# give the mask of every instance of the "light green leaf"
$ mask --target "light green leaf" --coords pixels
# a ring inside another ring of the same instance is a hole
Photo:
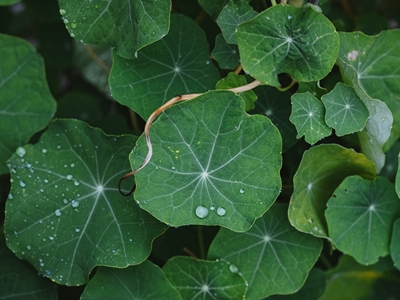
[[[273,86],[280,86],[277,75],[281,73],[288,73],[299,81],[316,81],[326,76],[332,68],[336,60],[339,48],[339,37],[333,25],[325,16],[310,9],[301,9],[285,5],[276,5],[261,13],[251,20],[243,23],[237,27],[236,37],[239,48],[243,69],[256,79]]]
[[[49,299],[47,300],[57,299],[56,285],[49,280],[45,278],[38,276],[37,271],[30,265],[26,262],[19,259],[8,249],[5,243],[4,236],[0,235],[0,294],[0,299],[18,299],[22,300],[43,299]]]
[[[10,157],[17,147],[28,142],[32,135],[37,132],[46,127],[56,110],[56,103],[51,94],[47,85],[44,67],[43,60],[36,52],[35,48],[28,42],[18,38],[0,34],[0,55],[3,59],[0,60],[0,163],[0,174],[5,174],[9,172],[5,162]]]
[[[177,94],[198,93],[213,89],[219,77],[216,67],[211,63],[205,34],[194,21],[184,15],[171,15],[171,30],[164,39],[147,47],[138,53],[138,58],[127,60],[113,53],[114,62],[109,80],[113,97],[120,103],[129,107],[139,114],[142,118],[147,119],[149,115],[164,103]]]
[[[239,51],[237,45],[230,44],[226,43],[226,42],[223,37],[222,34],[218,34],[215,41],[215,47],[213,51],[212,52],[212,57],[217,61],[220,68],[225,69],[232,69],[236,68],[239,64],[240,62]]]
[[[150,253],[152,240],[166,229],[165,226],[138,208],[132,198],[123,197],[117,189],[118,181],[128,171],[128,162],[126,158],[136,138],[132,136],[106,136],[100,130],[91,128],[81,121],[61,120],[53,122],[37,144],[18,148],[16,152],[9,161],[12,184],[11,191],[6,204],[5,230],[8,246],[15,254],[31,263],[40,273],[58,283],[69,285],[79,285],[87,282],[89,273],[96,265],[120,267],[141,263]]]
[[[389,254],[389,244],[391,235],[391,231],[394,220],[400,216],[400,203],[393,186],[385,177],[378,177],[373,181],[365,180],[357,175],[345,178],[341,184],[336,189],[327,204],[327,209],[325,213],[327,223],[329,231],[329,236],[337,249],[352,256],[360,263],[366,265],[376,263],[379,257],[383,257]]]
[[[359,175],[366,179],[374,180],[375,176],[375,169],[373,163],[362,154],[357,153],[351,149],[347,149],[335,144],[329,144],[315,146],[304,152],[304,154],[297,171],[293,179],[294,189],[289,207],[289,219],[291,223],[298,230],[304,232],[309,233],[318,237],[327,237],[328,233],[326,221],[324,215],[327,202],[336,188],[345,177],[352,175]]]
[[[303,285],[310,270],[318,258],[322,248],[322,241],[311,236],[301,233],[291,226],[287,218],[287,204],[275,204],[260,218],[248,232],[242,233],[235,233],[229,230],[222,228],[210,246],[208,257],[212,259],[223,259],[232,263],[243,276],[249,284],[245,299],[260,299],[275,294],[286,294],[295,292]]]
[[[308,91],[309,92],[315,97],[319,99],[321,99],[321,97],[327,93],[327,89],[321,87],[318,80],[313,82],[299,82],[299,87],[297,91],[297,93],[304,93]]]
[[[148,1],[142,0],[130,1],[114,0],[106,1],[78,0],[59,0],[60,12],[66,27],[72,37],[79,41],[90,44],[114,47],[117,54],[123,57],[129,58],[133,58],[138,50],[163,38],[168,32],[171,7],[171,0],[165,0]]]
[[[289,119],[296,127],[298,133],[296,137],[299,139],[304,135],[305,137],[305,141],[310,144],[313,144],[325,137],[331,135],[331,128],[326,125],[325,120],[325,109],[322,103],[309,92],[300,94],[296,93],[291,97],[292,103],[292,112]]]
[[[217,25],[221,28],[222,34],[227,43],[232,44],[237,44],[235,34],[236,27],[243,22],[255,17],[258,13],[252,9],[247,0],[242,0],[240,1],[232,1],[227,4],[222,10],[219,15],[217,19]]]
[[[247,231],[257,218],[261,216],[272,204],[280,192],[281,183],[279,173],[281,166],[281,139],[278,131],[268,118],[258,115],[250,116],[244,112],[244,103],[241,97],[226,91],[215,91],[206,93],[190,101],[173,106],[163,113],[151,127],[151,139],[153,147],[153,155],[149,163],[135,175],[136,185],[135,198],[143,209],[147,210],[158,219],[173,226],[193,224],[210,225],[219,225],[235,231]],[[130,156],[132,169],[136,169],[143,163],[148,151],[144,136],[142,136]],[[203,113],[208,107],[213,113]]]
[[[340,47],[339,58],[354,68],[357,75],[357,83],[360,87],[369,97],[383,101],[387,104],[394,116],[394,122],[390,140],[387,146],[389,146],[400,137],[400,68],[396,67],[400,65],[400,56],[397,54],[400,53],[400,29],[394,29],[392,30],[382,31],[378,36],[368,36],[360,32],[347,33],[343,32],[340,33]]]
[[[246,283],[242,276],[228,263],[223,261],[213,261],[199,260],[188,257],[182,257],[176,256],[167,261],[163,268],[165,275],[172,284],[179,292],[183,299],[204,299],[202,300],[213,299],[227,300],[236,299],[244,299],[244,295],[246,290]]]
[[[327,94],[322,96],[321,100],[324,104],[326,111],[325,119],[327,125],[335,129],[336,136],[341,136],[359,131],[360,131],[364,128],[369,116],[369,112],[363,102],[354,91],[354,89],[339,82],[334,88],[334,89]]]
[[[393,223],[393,227],[392,234],[390,248],[390,255],[393,261],[396,268],[400,270],[400,241],[398,237],[400,236],[400,219],[398,219]]]
[[[389,138],[393,122],[393,115],[385,103],[379,100],[373,99],[367,95],[359,84],[358,75],[355,68],[341,59],[338,59],[338,63],[345,83],[353,87],[356,93],[364,103],[369,112],[369,117],[364,130],[358,134],[362,150],[365,155],[375,163],[376,172],[379,173],[384,164],[385,158],[382,148],[383,145]]]
[[[94,277],[90,280],[83,293],[80,299],[84,300],[95,299],[128,299],[171,300],[181,300],[179,293],[170,283],[161,269],[147,260],[139,265],[121,269],[106,268],[102,267],[98,268]]]
[[[219,90],[228,89],[245,85],[247,84],[247,81],[244,75],[238,75],[232,72],[230,72],[227,76],[221,79],[216,85],[216,89]],[[245,110],[248,111],[255,108],[254,102],[257,100],[257,95],[251,90],[240,93],[238,93],[243,99],[245,103]]]

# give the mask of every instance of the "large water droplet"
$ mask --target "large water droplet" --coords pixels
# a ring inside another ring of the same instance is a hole
[[[61,216],[61,212],[58,208],[56,211],[55,209],[55,214],[57,217]]]
[[[72,200],[71,205],[71,206],[75,208],[79,207],[79,201],[77,200]]]
[[[197,217],[202,218],[203,218],[207,217],[208,213],[208,209],[205,207],[200,205],[200,206],[197,207],[195,212],[197,216]]]
[[[73,176],[70,174],[69,173],[66,177],[67,180],[72,180]]]
[[[19,183],[20,186],[22,187],[26,187],[26,183],[25,182],[21,180]]]
[[[23,157],[26,153],[26,152],[25,148],[21,147],[19,147],[16,149],[16,153],[19,157]]]
[[[240,193],[243,194],[245,192],[244,189],[240,189]]]
[[[226,210],[222,207],[219,207],[217,210],[217,214],[220,216],[224,216],[226,214]]]

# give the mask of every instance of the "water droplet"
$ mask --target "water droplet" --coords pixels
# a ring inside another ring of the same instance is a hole
[[[230,264],[229,266],[229,270],[233,273],[238,273],[239,270],[237,266],[233,264]]]
[[[61,15],[65,15],[66,14],[66,10],[62,9],[59,10],[59,11]]]
[[[313,223],[313,219],[311,218],[309,218],[308,221],[309,223]]]
[[[57,217],[61,216],[61,212],[58,208],[56,211],[55,209],[55,214]]]
[[[215,210],[215,206],[213,204],[210,208],[211,211],[214,211]]]
[[[171,168],[172,170],[176,170],[176,169],[173,165]]]
[[[240,189],[240,193],[243,194],[244,193],[244,189]]]
[[[71,23],[71,28],[76,28],[77,26],[78,25],[74,22]]]
[[[66,177],[67,180],[72,180],[73,176],[70,174],[69,173]]]
[[[25,148],[21,147],[19,147],[16,149],[16,153],[19,157],[23,157],[26,153],[26,152]]]
[[[226,210],[222,207],[219,207],[217,210],[217,214],[220,216],[224,216],[226,214]]]
[[[79,201],[77,200],[72,200],[71,202],[71,206],[75,208],[79,207]]]
[[[74,185],[77,186],[81,185],[80,184],[78,181],[74,181]]]
[[[31,246],[29,245],[27,245],[27,249],[30,250],[31,250]]]
[[[197,207],[195,212],[197,216],[198,217],[202,219],[203,218],[207,217],[208,213],[208,209],[205,207],[200,205],[200,206]]]
[[[71,168],[74,168],[75,166],[74,162],[73,164],[72,162],[70,165]]]
[[[26,187],[26,183],[25,182],[21,180],[19,183],[20,186],[22,187]]]
[[[78,232],[76,233],[80,232],[80,229],[79,228],[75,228],[75,232]]]
[[[68,202],[68,199],[63,199],[63,203],[66,204],[68,204],[69,200]]]

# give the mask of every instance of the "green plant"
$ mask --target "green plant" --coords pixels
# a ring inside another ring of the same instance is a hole
[[[400,29],[387,29],[388,21],[398,22],[399,5],[383,1],[318,1],[289,1],[290,5],[253,1],[169,0],[135,1],[59,0],[57,5],[51,1],[28,0],[9,6],[18,1],[0,0],[0,89],[1,201],[5,204],[0,252],[0,298],[61,299],[262,299],[368,299],[398,297],[400,250],[400,176],[396,177],[400,130]],[[31,44],[17,36],[24,37],[37,44],[44,61]]]

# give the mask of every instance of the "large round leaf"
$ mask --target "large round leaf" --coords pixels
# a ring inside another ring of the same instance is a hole
[[[8,246],[18,256],[28,261],[42,274],[61,284],[76,285],[87,283],[89,271],[97,265],[120,267],[141,263],[150,253],[152,240],[166,229],[165,226],[140,209],[131,198],[123,197],[117,189],[118,181],[128,170],[127,156],[135,140],[135,136],[105,136],[101,130],[91,128],[81,121],[64,120],[53,122],[37,144],[18,148],[8,163],[11,171],[12,188],[6,204],[5,232]]]
[[[226,91],[214,91],[205,94],[193,100],[176,105],[164,112],[151,128],[150,133],[153,149],[153,155],[148,165],[136,174],[136,185],[135,198],[143,208],[163,222],[176,226],[191,224],[218,225],[237,231],[246,231],[272,204],[280,192],[281,183],[279,173],[281,166],[281,138],[277,129],[268,118],[259,115],[249,116],[244,111],[244,103],[241,97]],[[133,170],[141,165],[148,152],[144,136],[142,136],[130,156],[131,163]]]

